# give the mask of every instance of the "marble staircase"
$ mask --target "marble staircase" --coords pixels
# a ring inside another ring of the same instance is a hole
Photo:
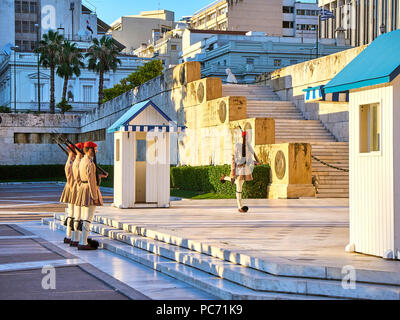
[[[147,266],[216,296],[222,299],[233,300],[253,299],[260,300],[283,299],[287,300],[362,299],[381,299],[396,300],[400,299],[400,279],[396,276],[389,272],[374,272],[370,270],[357,270],[357,281],[355,289],[350,289],[342,285],[342,270],[338,267],[333,267],[284,263],[283,261],[267,261],[255,259],[245,255],[165,233],[141,227],[123,223],[113,219],[95,215],[95,221],[91,226],[91,232],[97,234],[96,238],[100,243],[102,248]],[[41,221],[54,229],[65,230],[63,223],[65,214],[55,214],[54,219],[45,219]]]
[[[348,169],[348,163],[349,159],[348,152],[348,143],[337,142],[335,138],[323,125],[319,120],[306,120],[301,113],[291,101],[281,101],[278,95],[268,86],[246,85],[239,85],[225,84],[223,87],[223,96],[233,95],[238,96],[245,96],[247,99],[247,114],[248,118],[267,117],[275,119],[275,127],[276,143],[299,142],[306,142],[311,144],[312,148],[312,154],[323,161],[339,168]],[[333,169],[324,165],[313,158],[312,164],[313,168],[313,175],[318,179],[317,198],[348,198],[349,182],[348,172]]]

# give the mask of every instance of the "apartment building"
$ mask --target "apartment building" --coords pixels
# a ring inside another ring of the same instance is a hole
[[[236,1],[220,0],[212,3],[194,14],[191,20],[191,28],[201,30],[240,31],[255,31],[264,32],[270,36],[306,37],[315,37],[318,20],[318,5],[315,3],[305,3],[292,0],[242,0]]]
[[[336,38],[338,30],[344,30],[347,42],[354,46],[358,46],[371,43],[380,34],[396,30],[400,28],[400,0],[319,0],[319,6],[334,12],[335,18],[321,23],[320,38]]]
[[[114,39],[123,44],[126,48],[124,52],[129,53],[133,53],[134,50],[142,46],[142,44],[148,44],[157,41],[162,38],[164,34],[174,29],[175,23],[175,16],[174,12],[166,10],[156,10],[154,11],[150,11],[142,12],[138,15],[123,16],[111,24],[110,33]]]
[[[39,95],[41,111],[49,111],[49,100],[50,78],[49,69],[38,66],[38,55],[33,51],[36,47],[37,39],[50,30],[56,30],[84,50],[90,46],[92,39],[102,37],[111,27],[97,17],[95,11],[82,4],[82,0],[38,0],[32,1],[0,0],[0,25],[2,32],[0,32],[0,106],[5,106],[18,112],[39,109]],[[94,72],[87,69],[87,58],[83,69],[82,67],[80,77],[72,77],[69,81],[67,91],[67,99],[73,108],[73,112],[85,112],[97,106],[98,75]],[[107,73],[104,80],[104,87],[109,88],[118,83],[150,59],[134,57],[129,55],[122,55],[118,58],[123,62],[115,72]],[[56,102],[60,102],[63,85],[63,79],[57,76],[55,80],[56,92]],[[115,45],[121,49],[125,47],[114,39]],[[15,46],[19,46],[16,51],[10,49]]]

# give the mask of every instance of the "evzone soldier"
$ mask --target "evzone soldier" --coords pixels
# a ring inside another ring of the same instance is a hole
[[[78,246],[78,250],[96,250],[98,247],[98,242],[94,240],[88,239],[88,235],[92,221],[94,217],[96,206],[103,206],[103,201],[99,186],[101,177],[105,177],[107,176],[97,174],[97,166],[96,161],[97,145],[93,142],[86,142],[84,145],[84,149],[85,157],[80,161],[79,168],[79,173],[81,184],[78,190],[77,197],[75,204],[81,207],[81,218],[78,229],[81,231],[80,240]]]
[[[68,158],[65,167],[65,173],[67,181],[66,183],[60,199],[60,202],[68,204],[67,214],[67,218],[65,219],[64,224],[67,227],[66,232],[66,236],[64,239],[64,243],[69,244],[71,241],[72,232],[73,224],[74,210],[74,206],[71,201],[71,192],[74,185],[74,179],[73,175],[72,170],[73,163],[75,159],[75,148],[71,145],[67,145],[68,151]]]
[[[72,236],[72,240],[70,244],[71,247],[77,247],[79,243],[80,232],[78,228],[81,216],[81,207],[78,205],[76,205],[76,202],[79,188],[81,184],[81,181],[79,173],[79,165],[84,156],[82,153],[78,151],[72,166],[72,170],[74,181],[74,185],[72,189],[71,196],[71,201],[74,206],[73,229]],[[76,146],[78,150],[78,147],[81,151],[84,147],[84,143],[77,143]]]
[[[244,213],[248,212],[249,208],[247,206],[243,206],[242,201],[242,195],[243,185],[245,181],[252,181],[253,179],[252,173],[254,166],[260,163],[250,143],[247,138],[247,132],[242,130],[242,143],[238,143],[235,145],[234,152],[232,158],[231,171],[229,177],[224,175],[220,178],[221,183],[224,183],[229,180],[232,184],[236,183],[236,197],[238,209],[239,213]]]

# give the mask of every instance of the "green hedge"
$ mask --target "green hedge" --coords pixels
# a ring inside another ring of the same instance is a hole
[[[65,165],[27,165],[25,166],[21,165],[16,166],[0,166],[0,181],[19,180],[31,180],[44,179],[48,181],[54,178],[54,179],[65,178],[65,173],[64,169]],[[109,173],[109,177],[107,179],[103,180],[102,185],[106,184],[112,187],[113,177],[113,166],[101,165],[101,167]]]
[[[229,182],[222,184],[219,180],[222,174],[229,175],[230,171],[230,165],[223,165],[221,166],[201,166],[193,167],[189,166],[175,167],[171,167],[171,187],[183,190],[197,191],[202,192],[215,192],[215,193],[233,198],[235,197],[235,186],[232,186]],[[253,176],[254,180],[245,183],[243,189],[243,198],[265,198],[267,193],[267,186],[269,182],[270,167],[267,165],[262,165],[254,167]]]
[[[66,176],[64,170],[64,165],[28,165],[24,166],[20,165],[18,166],[0,166],[0,181],[13,180],[21,179],[22,180],[37,179],[58,178]]]

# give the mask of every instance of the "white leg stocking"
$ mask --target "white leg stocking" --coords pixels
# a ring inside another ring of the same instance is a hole
[[[74,208],[74,228],[73,237],[72,241],[77,242],[79,241],[80,233],[80,232],[78,229],[79,222],[81,219],[81,207],[75,205]]]
[[[238,209],[241,209],[243,207],[242,202],[242,193],[243,185],[245,181],[243,180],[236,179],[235,183],[236,185],[236,197],[237,201]]]
[[[72,233],[71,222],[74,216],[74,206],[72,204],[68,204],[68,213],[67,222],[66,237],[69,239],[71,239]]]
[[[87,240],[91,222],[92,222],[94,215],[96,207],[97,206],[91,206],[89,207],[82,207],[81,212],[82,227],[82,231],[80,236],[80,240],[79,244],[82,245],[86,245],[88,244]]]

